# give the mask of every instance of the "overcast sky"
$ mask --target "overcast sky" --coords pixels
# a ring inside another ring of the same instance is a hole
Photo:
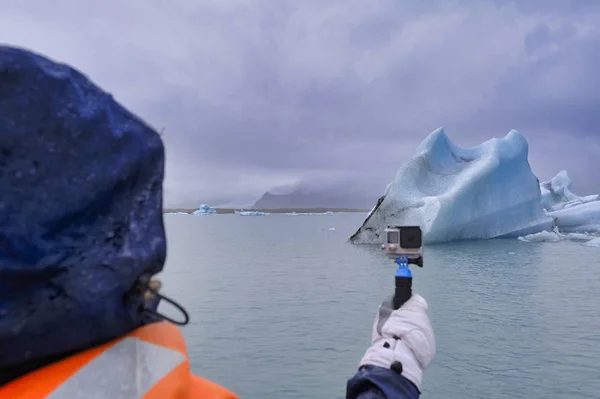
[[[166,206],[196,205],[198,201],[248,197],[261,194],[270,187],[302,181],[360,181],[361,186],[379,195],[406,158],[430,132],[442,125],[455,143],[466,148],[517,128],[530,142],[530,164],[541,181],[566,168],[573,180],[575,193],[600,193],[600,0],[522,0],[514,1],[459,0],[122,0],[3,0],[0,4],[0,42],[26,47],[56,60],[73,65],[114,96],[120,102],[158,129],[164,128],[167,153]]]

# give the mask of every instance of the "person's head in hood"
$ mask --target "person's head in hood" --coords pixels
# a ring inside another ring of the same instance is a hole
[[[136,289],[139,279],[156,274],[162,270],[166,255],[166,244],[162,212],[162,188],[164,164],[164,147],[159,134],[73,68],[22,49],[2,46],[0,53],[0,369],[79,350],[117,337],[143,324],[146,317],[143,293]]]

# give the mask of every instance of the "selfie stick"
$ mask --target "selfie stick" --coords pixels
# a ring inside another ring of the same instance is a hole
[[[417,258],[410,258],[402,256],[395,259],[398,266],[395,276],[395,293],[393,303],[394,301],[394,310],[399,309],[412,295],[412,273],[408,266],[409,264],[415,264],[421,268],[423,265],[423,260],[421,256]]]

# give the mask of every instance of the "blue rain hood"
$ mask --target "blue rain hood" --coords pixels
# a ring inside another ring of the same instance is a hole
[[[166,244],[162,212],[162,187],[164,168],[164,147],[159,134],[75,69],[22,49],[0,45],[0,367],[6,367],[37,359],[78,350],[115,338],[143,324],[146,316],[138,310],[143,297],[129,294],[142,274],[154,275],[162,270],[166,255]]]

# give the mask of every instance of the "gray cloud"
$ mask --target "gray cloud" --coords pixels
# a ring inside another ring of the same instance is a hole
[[[596,72],[600,64],[600,4],[596,1],[537,0],[501,1],[294,0],[164,1],[129,0],[116,7],[102,0],[16,1],[4,2],[0,14],[0,41],[26,47],[78,68],[158,129],[164,127],[167,150],[167,204],[178,205],[205,199],[258,195],[270,187],[313,181],[341,181],[379,195],[398,167],[428,133],[442,125],[458,145],[469,146],[507,133],[512,127],[524,133],[530,142],[530,159],[535,172],[544,180],[566,167],[574,181],[576,192],[600,192],[600,180],[595,172],[600,158],[600,122]]]

